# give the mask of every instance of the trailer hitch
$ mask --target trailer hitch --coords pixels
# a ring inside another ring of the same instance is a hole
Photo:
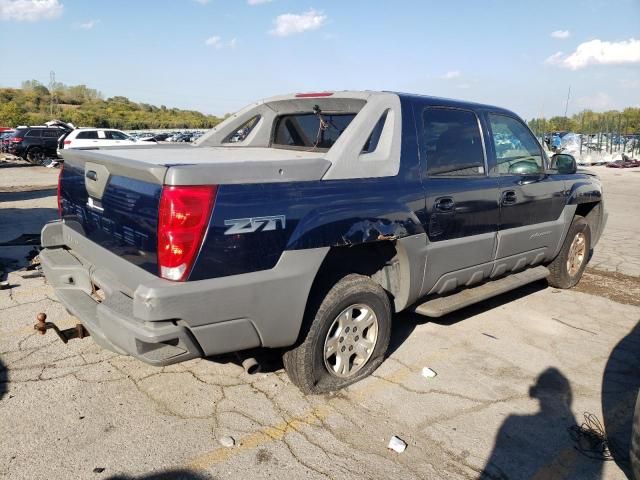
[[[76,326],[67,329],[61,330],[52,322],[46,322],[47,315],[41,312],[37,314],[37,322],[34,326],[34,329],[42,335],[44,335],[48,329],[53,329],[63,343],[67,344],[69,340],[77,338],[80,339],[90,336],[90,334],[80,322]]]

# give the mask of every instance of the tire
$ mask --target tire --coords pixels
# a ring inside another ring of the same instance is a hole
[[[369,376],[382,362],[388,347],[391,329],[391,307],[388,295],[382,287],[366,276],[351,274],[339,280],[328,290],[319,291],[311,299],[306,313],[300,340],[295,347],[283,354],[284,367],[291,380],[304,394],[315,394],[338,390]],[[336,353],[325,359],[325,353],[330,347]]]
[[[44,158],[44,154],[43,150],[39,147],[32,147],[27,151],[26,156],[26,160],[32,164],[39,165],[43,162]]]
[[[572,288],[580,281],[589,259],[591,244],[591,234],[589,225],[583,217],[579,216],[575,216],[569,229],[563,245],[558,255],[551,263],[548,267],[551,273],[547,278],[549,285],[557,288],[564,289]],[[581,256],[578,252],[582,252]]]
[[[638,396],[635,406],[635,412],[633,420],[630,454],[630,461],[632,477],[635,480],[640,480],[640,396]]]

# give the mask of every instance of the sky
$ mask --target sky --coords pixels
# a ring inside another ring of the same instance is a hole
[[[526,118],[564,114],[569,87],[568,115],[589,108],[598,111],[640,106],[640,0],[546,0],[526,1],[504,0],[397,0],[393,1],[319,0],[0,0],[0,87],[19,87],[23,80],[36,79],[46,85],[53,69],[57,81],[70,85],[85,84],[102,92],[105,97],[123,95],[134,101],[191,109],[218,115],[233,112],[258,99],[283,93],[351,89],[389,90],[440,96],[493,104],[513,110]]]

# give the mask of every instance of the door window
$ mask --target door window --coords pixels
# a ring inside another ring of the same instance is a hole
[[[26,133],[25,137],[41,137],[41,130],[31,130]]]
[[[426,108],[423,114],[423,148],[427,166],[427,176],[477,176],[485,174],[485,162],[484,151],[477,117],[474,112],[463,110],[439,108]]]
[[[509,116],[496,114],[489,114],[493,145],[496,153],[496,165],[493,172],[500,174],[536,174],[544,171],[544,162],[540,145],[528,129],[519,121]]]

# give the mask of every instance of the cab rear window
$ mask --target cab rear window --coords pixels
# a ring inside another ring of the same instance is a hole
[[[272,145],[276,147],[284,147],[305,149],[324,150],[329,150],[355,117],[357,113],[322,113],[321,117],[312,113],[282,115],[276,119],[274,135]]]

